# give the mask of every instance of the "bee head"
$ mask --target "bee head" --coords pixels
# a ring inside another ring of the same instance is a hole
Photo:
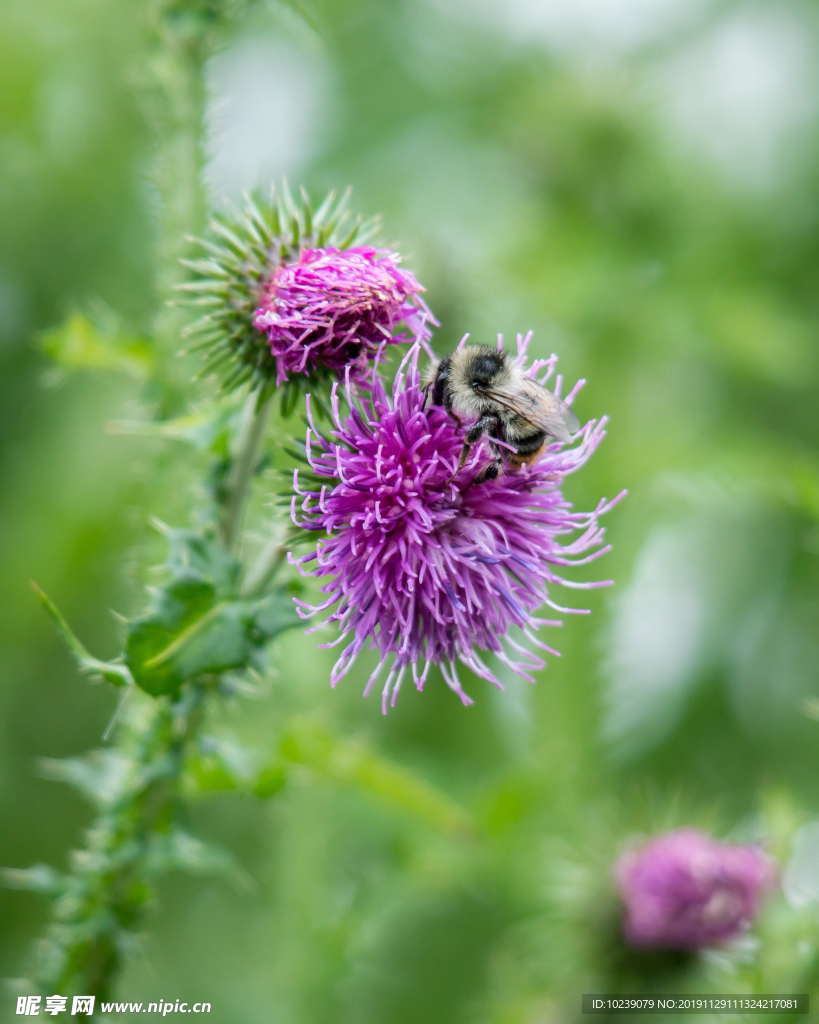
[[[476,391],[481,391],[495,382],[505,366],[505,355],[502,351],[487,349],[482,349],[474,355],[469,364],[468,377],[471,387]]]

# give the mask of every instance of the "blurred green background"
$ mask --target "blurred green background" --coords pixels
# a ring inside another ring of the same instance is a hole
[[[382,4],[307,0],[291,6],[255,5],[208,69],[208,185],[215,203],[284,175],[314,191],[351,184],[357,209],[383,214],[384,234],[427,285],[442,351],[467,330],[478,340],[534,328],[536,353],[558,352],[567,378],[587,377],[580,415],[611,415],[610,437],[567,491],[579,509],[626,486],[631,497],[608,517],[614,552],[596,567],[618,585],[591,595],[592,618],[571,617],[555,641],[563,653],[531,687],[515,679],[502,695],[472,680],[476,706],[465,711],[437,678],[421,696],[407,688],[389,719],[359,697],[364,668],[331,693],[327,680],[332,656],[295,631],[278,644],[259,696],[229,709],[221,726],[249,747],[272,750],[295,720],[309,744],[340,735],[436,787],[474,823],[465,832],[445,813],[378,794],[346,769],[344,748],[320,768],[294,769],[273,800],[227,793],[191,803],[191,828],[232,852],[241,880],[174,874],[165,879],[147,931],[119,986],[121,998],[211,1000],[214,1020],[292,1024],[541,1024],[577,1020],[582,991],[819,991],[819,796],[817,704],[819,501],[816,316],[819,305],[819,9],[808,0],[780,4],[698,0],[395,0]],[[153,55],[141,5],[88,0],[10,4],[1,37],[0,246],[1,761],[2,864],[64,864],[92,814],[76,793],[48,779],[42,761],[98,746],[116,699],[78,677],[27,585],[33,577],[52,595],[94,652],[115,653],[118,625],[108,609],[138,610],[145,564],[159,551],[147,517],[184,523],[199,466],[175,443],[118,434],[110,424],[155,413],[159,401],[143,375],[157,303],[153,256],[161,205],[153,179],[156,148],[144,86]],[[781,861],[782,887],[751,936],[734,949],[685,961],[620,953],[607,877],[612,857],[633,837],[691,823],[727,838],[764,840]],[[74,312],[115,322],[122,357],[94,373],[50,360],[41,339]],[[2,976],[23,975],[49,907],[41,896],[2,890]]]

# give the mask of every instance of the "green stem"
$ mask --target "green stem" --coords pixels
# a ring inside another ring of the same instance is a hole
[[[220,524],[220,531],[224,545],[230,551],[235,545],[241,524],[242,514],[250,483],[257,469],[272,401],[270,396],[264,397],[252,392],[245,407],[236,443],[236,451],[231,462]]]
[[[149,895],[149,862],[152,840],[172,828],[186,750],[198,730],[203,708],[203,687],[189,684],[174,701],[153,702],[147,709],[147,723],[138,715],[120,742],[121,754],[129,762],[115,794],[109,798],[87,836],[87,847],[73,855],[70,874],[56,903],[51,925],[44,941],[34,981],[44,994],[93,994],[98,1000],[109,998],[123,955],[123,947],[138,926]]]
[[[174,818],[185,751],[199,729],[204,693],[203,683],[190,682],[174,700],[160,699],[151,703],[139,721],[118,729],[116,749],[126,767],[115,798],[107,800],[87,836],[86,848],[75,853],[44,942],[34,980],[43,994],[93,994],[98,1000],[109,997],[129,939],[139,924],[149,891],[151,845],[156,836],[169,832]],[[156,255],[156,279],[161,302],[166,303],[180,277],[179,257],[183,255],[186,235],[200,230],[206,205],[201,180],[205,99],[204,66],[215,29],[206,6],[194,0],[156,0],[152,9],[155,44],[149,59],[154,84],[146,96],[156,131],[157,151],[154,174],[163,201]],[[173,355],[180,349],[180,322],[177,310],[165,305],[154,323],[158,350]],[[180,371],[170,372],[177,363],[166,360],[164,401],[174,404],[181,395]]]
[[[274,537],[265,545],[256,561],[248,572],[242,588],[242,595],[248,597],[253,597],[259,594],[274,577],[285,560],[289,547],[278,537]]]
[[[151,895],[151,882],[158,867],[157,857],[171,840],[178,815],[181,779],[188,750],[199,735],[208,697],[218,679],[210,677],[189,680],[173,698],[162,697],[149,701],[139,692],[129,692],[130,708],[126,721],[119,727],[113,755],[121,771],[114,794],[100,794],[100,813],[87,835],[85,847],[73,855],[68,874],[62,882],[33,979],[42,994],[93,995],[100,1001],[110,998],[117,975]],[[152,63],[155,82],[153,114],[157,129],[156,176],[163,202],[157,253],[157,282],[161,299],[167,299],[180,278],[179,257],[183,254],[186,236],[200,229],[205,205],[201,180],[205,91],[203,69],[216,30],[227,21],[226,10],[205,0],[154,0],[157,48]],[[226,548],[236,547],[249,487],[258,466],[271,400],[254,394],[243,416],[228,474],[219,526]],[[130,677],[121,666],[92,660],[44,594],[44,603],[61,628],[82,670],[132,686]],[[180,347],[180,326],[176,310],[167,306],[156,318],[157,347],[161,352],[176,353]],[[173,405],[182,395],[180,373],[173,374],[166,360],[163,400]]]
[[[154,334],[165,373],[166,399],[172,406],[183,400],[190,374],[175,357],[182,349],[181,332],[188,318],[172,301],[175,287],[185,278],[180,259],[188,253],[190,235],[199,233],[204,223],[207,203],[202,180],[206,91],[204,71],[206,58],[211,46],[211,27],[204,21],[191,16],[183,18],[184,6],[169,0],[159,0],[154,28],[157,45],[151,65],[154,87],[148,97],[151,118],[155,126],[157,146],[153,173],[161,199],[160,215],[156,251],[156,277],[160,306],[154,325]]]

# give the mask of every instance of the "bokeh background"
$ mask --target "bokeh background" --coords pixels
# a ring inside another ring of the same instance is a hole
[[[191,802],[191,828],[232,855],[232,878],[176,873],[166,877],[143,940],[120,985],[121,998],[212,1000],[214,1020],[292,1024],[542,1024],[577,1020],[582,991],[815,991],[819,985],[819,590],[819,490],[816,315],[819,304],[819,9],[809,0],[776,4],[736,0],[347,0],[304,0],[289,6],[251,5],[241,27],[208,65],[208,188],[216,204],[283,175],[318,192],[350,184],[359,210],[383,214],[384,233],[427,285],[443,350],[467,330],[477,339],[533,328],[537,353],[558,352],[567,378],[587,377],[580,413],[612,416],[609,439],[568,490],[579,509],[626,486],[631,496],[608,517],[614,551],[599,565],[618,585],[591,595],[592,617],[569,619],[558,638],[562,652],[532,687],[514,679],[502,695],[474,680],[475,706],[465,711],[437,679],[422,696],[406,689],[389,719],[358,695],[364,671],[332,693],[327,682],[331,654],[295,631],[278,643],[258,696],[228,709],[221,724],[242,749],[275,750],[286,725],[330,753],[290,772],[275,799],[229,793]],[[158,551],[147,517],[184,522],[199,467],[181,446],[124,430],[161,404],[146,375],[157,303],[153,256],[161,207],[154,181],[156,146],[144,84],[152,53],[141,5],[90,0],[4,5],[0,52],[0,167],[0,397],[0,666],[0,862],[64,865],[92,813],[76,792],[49,779],[48,758],[79,754],[99,744],[115,702],[108,690],[79,679],[27,585],[38,579],[95,652],[116,652],[118,611],[139,609],[144,565]],[[609,885],[610,861],[633,838],[690,823],[727,838],[764,840],[781,864],[781,889],[750,936],[731,949],[687,960],[622,952]],[[23,975],[49,905],[37,894],[2,891],[2,975]],[[443,804],[399,798],[348,767],[338,739],[439,791]],[[112,325],[116,355],[83,333],[90,321]],[[186,369],[166,411],[179,413],[195,395]]]

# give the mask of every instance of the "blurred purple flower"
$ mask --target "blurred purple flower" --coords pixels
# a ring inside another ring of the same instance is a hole
[[[734,938],[746,930],[757,911],[764,893],[774,882],[774,865],[759,847],[724,844],[695,829],[680,829],[653,839],[641,847],[622,856],[616,867],[616,877],[625,908],[624,931],[627,942],[636,946],[675,949],[693,949],[722,943]]]
[[[601,500],[591,513],[575,513],[560,491],[565,477],[584,465],[605,436],[605,420],[587,422],[573,448],[552,443],[533,464],[478,483],[475,479],[492,456],[485,442],[477,444],[462,469],[457,468],[465,433],[443,409],[428,402],[418,371],[419,348],[416,344],[404,362],[389,394],[376,373],[369,392],[356,398],[347,384],[347,413],[340,410],[338,387],[331,396],[335,429],[323,437],[310,419],[306,445],[312,480],[303,490],[296,472],[292,516],[297,526],[326,534],[311,553],[296,560],[304,573],[326,580],[321,589],[328,598],[315,608],[299,602],[303,618],[331,610],[326,622],[339,624],[339,642],[348,642],[330,674],[335,686],[365,648],[375,648],[380,661],[363,689],[366,696],[387,665],[381,710],[394,706],[406,671],[421,691],[431,664],[439,665],[445,681],[465,705],[473,703],[461,687],[455,660],[498,687],[504,687],[478,653],[486,650],[527,680],[545,662],[519,640],[556,655],[533,634],[541,626],[562,624],[533,614],[544,604],[560,612],[584,613],[555,604],[551,590],[558,586],[588,589],[612,582],[573,583],[560,576],[559,567],[584,564],[608,552],[598,519],[620,499]],[[549,378],[557,360],[534,363],[529,372]],[[518,360],[525,360],[529,336],[518,337]],[[514,626],[522,632],[519,639],[509,634]],[[582,382],[565,399],[571,403]]]
[[[276,364],[277,384],[286,383],[293,375],[308,375],[318,368],[326,368],[341,376],[349,363],[360,375],[382,344],[414,340],[426,341],[430,334],[428,323],[436,323],[421,296],[423,289],[411,273],[400,268],[398,254],[369,247],[343,248],[314,248],[302,250],[296,261],[281,263],[264,284],[261,301],[253,316],[253,326],[267,335]],[[395,332],[402,323],[409,333]]]

